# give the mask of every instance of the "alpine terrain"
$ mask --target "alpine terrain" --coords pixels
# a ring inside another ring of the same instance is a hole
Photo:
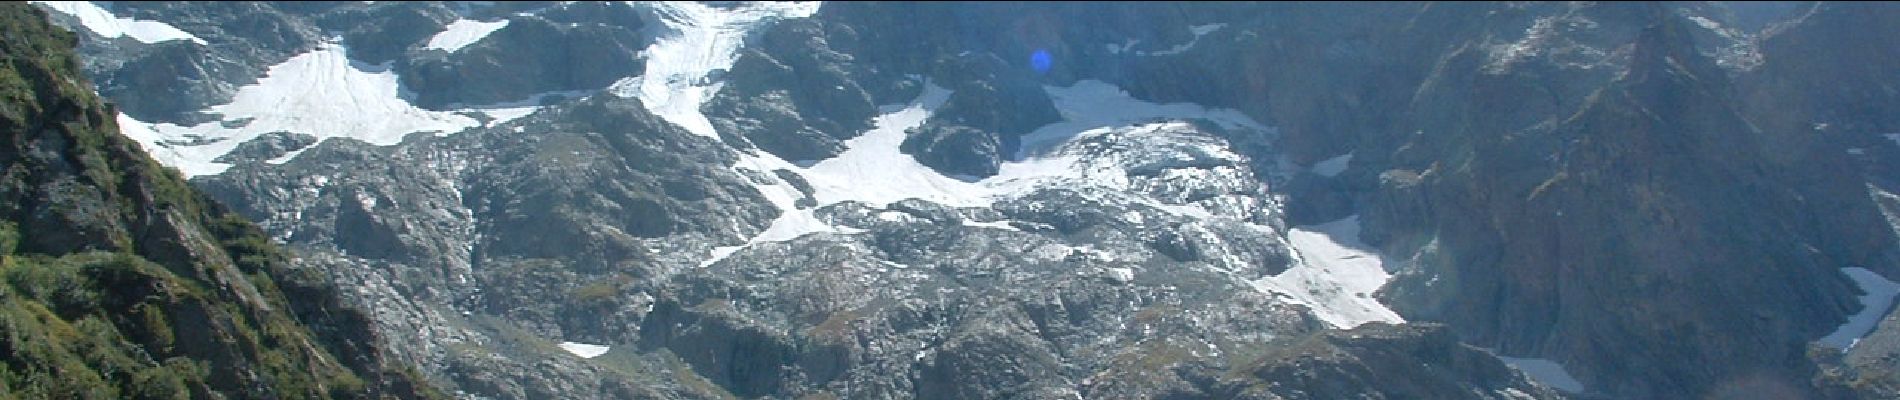
[[[1853,2],[1038,3],[1023,2],[33,2],[0,6],[0,134],[0,356],[0,398],[994,399],[1900,399],[1900,392],[1900,136],[1900,5]]]

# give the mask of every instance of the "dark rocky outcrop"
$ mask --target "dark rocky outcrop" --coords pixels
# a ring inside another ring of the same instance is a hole
[[[1012,67],[992,54],[982,53],[942,59],[931,73],[936,83],[951,91],[950,95],[925,124],[911,131],[900,150],[915,156],[920,163],[946,173],[979,178],[994,175],[1002,162],[1016,159],[1022,136],[1039,127],[1061,120],[1048,96],[1029,70]]]
[[[455,105],[484,105],[522,101],[540,93],[600,89],[622,78],[640,74],[644,65],[638,55],[646,42],[639,33],[643,26],[638,19],[617,19],[612,22],[632,25],[561,22],[533,15],[508,16],[509,24],[459,51],[417,50],[396,67],[404,85],[415,91],[414,103],[422,107],[443,108]]]
[[[1848,167],[1815,137],[1762,122],[1745,112],[1727,73],[1695,49],[1687,24],[1658,5],[1628,5],[1576,8],[1566,15],[1600,22],[1592,36],[1548,32],[1544,43],[1621,43],[1599,61],[1541,56],[1511,60],[1470,47],[1441,61],[1440,72],[1422,86],[1413,119],[1419,134],[1384,142],[1396,149],[1366,211],[1369,238],[1414,261],[1388,288],[1387,300],[1411,317],[1447,322],[1467,340],[1513,353],[1547,355],[1567,363],[1586,382],[1607,393],[1628,396],[1701,396],[1738,390],[1743,383],[1776,386],[1804,394],[1811,367],[1803,362],[1806,345],[1852,310],[1851,285],[1835,270],[1848,265],[1889,265],[1893,234],[1881,224],[1858,179],[1815,179],[1843,175]],[[1612,65],[1614,75],[1580,65]],[[1702,338],[1689,344],[1678,339],[1687,335]]]
[[[722,136],[736,143],[745,143],[788,160],[818,160],[830,157],[843,150],[841,142],[870,129],[877,105],[907,101],[911,98],[891,98],[889,87],[903,84],[889,72],[856,62],[858,32],[841,25],[828,25],[815,20],[794,20],[774,25],[758,35],[751,45],[741,50],[730,71],[724,73],[726,84],[704,110]]]
[[[317,137],[307,134],[280,131],[262,134],[253,139],[240,144],[230,152],[213,160],[226,163],[259,162],[275,159],[305,148],[317,143]]]
[[[1455,334],[1441,326],[1429,324],[1393,325],[1374,323],[1349,330],[1324,332],[1290,339],[1282,346],[1271,350],[1259,360],[1242,368],[1248,379],[1231,384],[1221,396],[1248,399],[1417,398],[1515,399],[1522,398],[1562,398],[1559,394],[1547,388],[1526,388],[1524,378],[1500,364],[1494,363],[1495,358],[1481,350],[1459,344]]]

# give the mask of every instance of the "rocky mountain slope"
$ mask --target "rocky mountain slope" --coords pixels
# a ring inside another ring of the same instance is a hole
[[[1879,22],[1893,6],[1826,3],[702,3],[478,2],[160,3],[40,3],[80,36],[85,71],[126,111],[116,119],[135,141],[299,254],[298,264],[345,288],[345,302],[366,308],[397,359],[463,398],[1559,398],[1880,398],[1892,393],[1890,304],[1895,245],[1893,90],[1881,89],[1900,35]]]
[[[0,151],[0,273],[0,398],[437,398],[441,396],[406,365],[388,362],[366,315],[336,296],[336,288],[307,269],[295,266],[256,227],[186,185],[181,177],[150,159],[137,143],[119,134],[112,107],[101,103],[81,75],[73,50],[75,36],[48,23],[46,13],[21,3],[0,4],[0,133],[5,139]]]

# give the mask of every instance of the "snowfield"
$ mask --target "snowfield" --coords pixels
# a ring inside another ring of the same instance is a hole
[[[573,342],[562,342],[558,346],[568,352],[582,358],[594,358],[604,354],[610,350],[611,346],[598,345]]]
[[[453,53],[484,38],[495,31],[505,27],[509,24],[508,20],[486,22],[464,19],[460,19],[446,26],[445,30],[431,37],[425,46],[426,49],[442,50]]]
[[[1311,307],[1317,317],[1336,327],[1347,329],[1369,322],[1403,323],[1404,319],[1395,312],[1376,301],[1372,296],[1391,276],[1383,268],[1383,258],[1358,239],[1360,224],[1357,215],[1319,225],[1295,227],[1287,234],[1290,243],[1297,255],[1298,263],[1279,275],[1265,278],[1252,282],[1257,289],[1281,295],[1291,301]]]
[[[1844,350],[1850,348],[1874,329],[1890,309],[1897,294],[1900,294],[1900,284],[1879,275],[1867,269],[1856,267],[1842,268],[1849,278],[1855,281],[1864,293],[1858,298],[1864,307],[1833,332],[1819,340],[1822,345]]]
[[[85,1],[33,1],[32,3],[77,18],[84,27],[94,33],[108,38],[129,37],[142,43],[156,43],[174,40],[185,40],[204,45],[205,41],[191,34],[163,22],[117,17],[108,10],[93,2]]]
[[[512,104],[489,108],[458,111],[432,111],[415,107],[400,90],[397,75],[386,66],[369,65],[347,59],[345,45],[328,43],[270,68],[257,83],[239,88],[229,103],[211,107],[206,112],[222,116],[219,120],[185,127],[171,123],[146,123],[121,114],[118,118],[121,128],[160,161],[190,176],[221,173],[231,165],[212,161],[260,134],[279,131],[309,134],[320,138],[347,137],[378,145],[395,145],[405,136],[414,132],[453,133],[482,124],[461,112],[483,112],[496,119],[491,125],[526,115],[537,107]]]

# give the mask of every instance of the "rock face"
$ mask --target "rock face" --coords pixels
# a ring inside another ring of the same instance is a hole
[[[229,163],[248,162],[260,162],[274,159],[288,155],[292,152],[304,149],[317,143],[317,138],[308,134],[281,131],[264,134],[244,143],[240,144],[229,153],[219,157],[216,161]]]
[[[388,363],[365,313],[341,301],[334,286],[296,266],[254,226],[195,191],[117,131],[112,108],[101,103],[82,79],[73,50],[75,36],[48,24],[46,13],[18,3],[0,6],[0,48],[4,48],[0,106],[0,167],[7,171],[0,185],[0,335],[6,373],[0,380],[0,391],[28,398],[433,398],[441,396],[405,366]]]
[[[1493,358],[1481,350],[1458,346],[1456,336],[1444,327],[1427,324],[1390,325],[1376,323],[1349,330],[1327,332],[1293,339],[1285,346],[1242,370],[1260,381],[1246,385],[1235,385],[1228,389],[1234,398],[1300,399],[1409,397],[1499,399],[1554,397],[1556,393],[1547,389],[1542,392],[1526,392],[1524,381],[1510,370],[1489,362]],[[1394,384],[1366,382],[1360,379],[1404,383]],[[1404,390],[1382,389],[1398,386]]]
[[[398,66],[404,84],[416,92],[415,102],[421,107],[441,108],[454,104],[482,105],[523,101],[541,93],[597,89],[608,85],[621,78],[640,74],[642,65],[637,54],[644,46],[638,33],[645,23],[624,6],[592,6],[599,9],[578,9],[576,5],[567,5],[540,15],[512,16],[506,19],[507,25],[472,44],[453,52],[430,49],[417,49]]]
[[[230,169],[192,182],[301,254],[300,266],[358,289],[340,294],[391,340],[390,356],[464,398],[1553,398],[1565,395],[1526,378],[1488,354],[1549,360],[1577,378],[1582,398],[1892,397],[1891,325],[1843,353],[1809,347],[1861,307],[1843,266],[1893,275],[1900,167],[1889,72],[1900,67],[1892,6],[1824,3],[1199,3],[953,3],[701,4],[380,2],[299,4],[114,3],[113,13],[167,23],[205,40],[146,43],[81,33],[85,70],[134,117],[151,122],[247,122],[204,112],[272,66],[340,35],[353,69],[395,76],[400,102],[479,120],[459,132],[420,132],[374,145],[331,132],[279,132],[210,147]],[[453,24],[507,24],[452,51],[426,45]],[[561,345],[610,345],[604,354],[569,353]],[[1341,324],[1341,314],[1388,316]],[[73,237],[112,237],[89,227]],[[1331,237],[1316,226],[1351,226]]]
[[[266,67],[313,48],[320,42],[319,29],[306,18],[282,11],[267,3],[234,3],[197,5],[157,2],[117,3],[120,11],[130,18],[162,21],[213,44],[208,46],[184,41],[170,41],[148,44],[119,40],[114,42],[124,47],[93,46],[105,40],[87,40],[79,51],[86,64],[86,74],[96,82],[101,95],[113,100],[124,113],[144,121],[199,122],[213,118],[195,113],[209,106],[228,102],[238,86],[251,83],[264,74]],[[80,28],[81,35],[93,35]]]
[[[934,74],[953,93],[924,125],[910,132],[900,150],[916,157],[919,162],[944,173],[981,178],[995,175],[999,164],[1014,159],[1021,146],[1021,136],[1037,128],[1061,120],[1049,98],[1027,70],[1012,67],[994,55],[986,54],[940,59]]]
[[[1825,333],[1853,309],[1850,285],[1832,270],[1855,265],[1891,266],[1892,236],[1835,150],[1786,125],[1755,123],[1736,97],[1728,73],[1695,50],[1688,23],[1663,7],[1630,5],[1571,9],[1571,17],[1602,21],[1628,15],[1620,28],[1601,21],[1596,34],[1629,38],[1601,59],[1560,60],[1556,51],[1515,58],[1519,54],[1468,51],[1445,60],[1442,71],[1479,70],[1431,77],[1421,90],[1416,134],[1387,142],[1397,146],[1366,214],[1390,253],[1411,255],[1415,263],[1388,287],[1387,301],[1414,317],[1448,322],[1473,342],[1512,352],[1551,355],[1584,366],[1577,371],[1585,382],[1604,382],[1605,392],[1636,396],[1691,396],[1732,391],[1742,383],[1801,388],[1811,370],[1799,361],[1808,341]],[[1574,75],[1556,81],[1575,82],[1610,73],[1604,85],[1551,86],[1520,72],[1531,69]],[[1607,48],[1553,29],[1536,40],[1584,48]],[[1624,363],[1665,353],[1712,362]],[[1461,117],[1444,105],[1488,111],[1484,119]],[[1549,102],[1490,103],[1487,99],[1521,99],[1544,92]],[[1750,276],[1713,280],[1739,268]],[[1691,344],[1679,340],[1684,334],[1703,338]],[[1638,376],[1670,376],[1656,382]],[[1635,340],[1603,341],[1609,335]]]
[[[760,149],[788,160],[818,160],[833,156],[843,149],[840,143],[871,127],[871,119],[876,113],[874,105],[905,101],[914,96],[917,83],[897,80],[892,74],[854,62],[859,38],[851,28],[809,20],[795,20],[765,28],[758,39],[759,45],[742,48],[730,71],[724,74],[727,83],[705,110],[723,137],[741,139]],[[906,92],[894,85],[913,88],[905,94],[879,92]]]

